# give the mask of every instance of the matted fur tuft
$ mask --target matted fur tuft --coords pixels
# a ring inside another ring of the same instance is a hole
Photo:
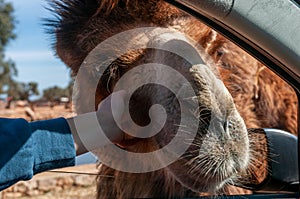
[[[80,65],[89,52],[101,42],[107,38],[123,31],[139,27],[158,25],[164,27],[170,26],[173,20],[170,19],[187,16],[185,14],[172,7],[161,0],[88,0],[50,0],[49,10],[54,14],[54,19],[48,19],[45,25],[46,25],[50,33],[54,36],[56,40],[53,45],[56,50],[56,54],[71,68],[74,74],[76,74]]]
[[[129,2],[130,1],[131,5],[133,3],[137,3],[138,1],[136,0],[98,0],[98,1],[100,5],[98,9],[97,13],[103,12],[103,11],[107,13],[105,14],[109,14],[118,4],[122,4],[122,6],[128,6]]]
[[[45,24],[47,27],[48,32],[54,36],[55,40],[53,44],[53,48],[55,49],[56,53],[66,64],[70,66],[73,71],[74,71],[77,65],[81,63],[86,55],[82,49],[76,44],[78,40],[78,35],[83,31],[84,27],[87,22],[97,11],[99,7],[97,0],[55,0],[51,1],[49,0],[49,10],[53,13],[54,17],[50,19],[47,19]],[[68,62],[64,57],[73,57],[74,61],[73,63]],[[73,49],[72,51],[69,49]]]

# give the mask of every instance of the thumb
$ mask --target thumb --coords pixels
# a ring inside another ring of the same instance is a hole
[[[116,121],[121,121],[124,113],[125,105],[126,91],[122,90],[121,91],[117,91],[111,94],[98,105],[97,116],[101,126],[105,133],[108,138],[114,142],[118,142],[122,140],[123,138],[123,133],[121,129],[117,125]]]

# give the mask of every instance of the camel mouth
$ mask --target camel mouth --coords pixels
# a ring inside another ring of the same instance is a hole
[[[204,135],[197,135],[191,146],[182,157],[172,164],[168,166],[168,170],[175,178],[182,185],[196,192],[208,192],[215,193],[225,185],[238,183],[238,178],[247,168],[249,164],[249,142],[246,129],[236,132],[233,130],[227,135],[220,135],[220,131],[209,132]]]

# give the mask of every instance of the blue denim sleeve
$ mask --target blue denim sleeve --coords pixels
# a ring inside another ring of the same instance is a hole
[[[76,156],[73,138],[67,122],[64,118],[33,122],[29,123],[23,119],[8,119],[0,118],[0,191],[21,180],[28,180],[32,178],[34,174],[44,171],[59,168],[75,165],[75,156]]]

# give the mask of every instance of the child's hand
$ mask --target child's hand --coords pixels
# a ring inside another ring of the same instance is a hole
[[[126,94],[126,91],[119,91],[115,92],[109,96],[98,105],[98,109],[96,112],[92,112],[76,116],[72,118],[66,119],[69,125],[74,139],[76,150],[76,154],[79,155],[85,153],[89,151],[94,150],[112,142],[116,144],[121,143],[124,137],[124,133],[117,125],[115,121],[121,121],[123,116],[125,104],[124,102]],[[112,95],[116,101],[115,106],[111,108]],[[113,117],[112,108],[113,108],[116,118]],[[105,139],[108,138],[109,140]]]

